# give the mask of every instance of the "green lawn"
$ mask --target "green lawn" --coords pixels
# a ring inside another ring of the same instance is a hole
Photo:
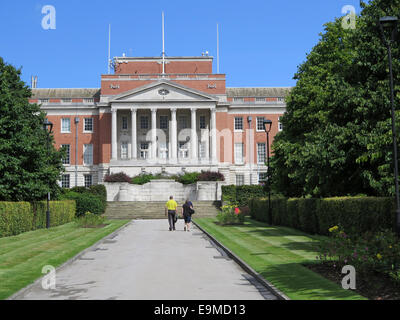
[[[351,291],[345,290],[338,285],[324,278],[301,265],[302,263],[315,262],[317,254],[315,247],[321,236],[312,236],[296,230],[284,227],[271,226],[247,218],[244,226],[218,226],[215,218],[199,218],[194,221],[238,256],[266,279],[274,285],[291,299],[302,300],[333,300],[366,299]]]
[[[42,229],[17,235],[12,237],[0,238],[0,300],[5,299],[21,289],[32,283],[37,279],[42,276],[42,267],[46,265],[51,265],[57,267],[106,236],[114,231],[128,222],[127,220],[113,220],[105,222],[109,225],[105,227],[96,229],[80,228],[74,222],[49,229]]]

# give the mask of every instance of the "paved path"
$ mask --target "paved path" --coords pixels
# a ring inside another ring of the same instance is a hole
[[[231,300],[276,299],[271,293],[257,283],[251,276],[247,274],[235,263],[218,250],[199,229],[195,228],[190,232],[183,232],[183,224],[180,219],[177,226],[180,230],[169,232],[166,220],[134,220],[126,227],[117,233],[115,237],[93,247],[77,260],[57,270],[57,284],[55,290],[42,290],[41,281],[15,297],[17,299],[38,299],[42,300],[55,299],[128,299],[139,300],[143,299],[160,300],[190,300],[194,299],[205,300]]]

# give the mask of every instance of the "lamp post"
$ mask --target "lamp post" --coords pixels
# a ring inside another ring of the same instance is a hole
[[[269,220],[269,224],[272,225],[272,220],[271,205],[271,201],[270,182],[270,164],[269,145],[269,134],[271,130],[272,125],[272,121],[267,119],[263,121],[264,127],[267,137],[267,173],[268,193],[268,200]]]
[[[52,131],[53,125],[47,118],[46,118],[44,122],[43,123],[43,128],[47,133],[47,143],[48,157],[50,154],[50,135]],[[46,221],[46,228],[49,229],[50,227],[50,204],[49,206],[50,198],[50,187],[48,193],[47,198],[47,202]],[[49,166],[49,162],[48,160],[48,164]]]
[[[392,126],[393,149],[394,157],[394,165],[395,185],[396,207],[396,232],[400,237],[400,198],[399,193],[398,170],[398,162],[397,143],[397,139],[395,121],[394,95],[393,74],[392,63],[391,42],[394,41],[397,35],[398,17],[387,16],[380,18],[379,23],[380,28],[383,40],[388,49],[389,71],[390,95]],[[386,29],[390,34],[390,38],[386,38],[385,31]]]

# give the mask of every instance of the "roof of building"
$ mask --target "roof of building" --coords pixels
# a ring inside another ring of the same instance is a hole
[[[289,93],[292,88],[293,87],[243,87],[239,88],[226,88],[226,92],[228,97],[286,97]]]
[[[82,88],[78,89],[32,89],[32,99],[51,98],[92,98],[100,96],[100,88]]]

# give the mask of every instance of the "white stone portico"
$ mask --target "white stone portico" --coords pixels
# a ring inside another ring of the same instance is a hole
[[[111,142],[112,158],[110,164],[110,173],[122,171],[131,175],[135,175],[144,171],[148,173],[159,173],[163,170],[167,173],[175,174],[184,171],[218,170],[216,130],[216,111],[218,98],[184,86],[164,80],[162,80],[109,98],[108,102],[112,115],[112,129]]]

